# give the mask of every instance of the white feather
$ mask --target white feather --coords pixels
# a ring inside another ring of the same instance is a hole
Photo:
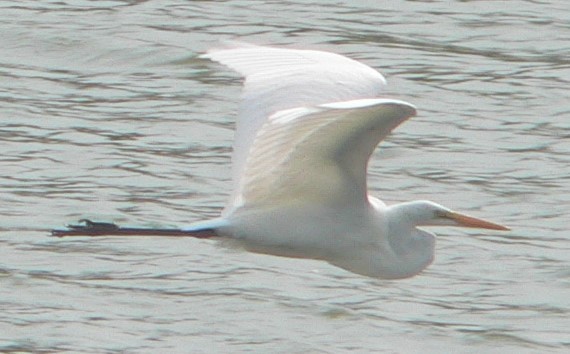
[[[310,50],[285,49],[264,47],[237,43],[233,48],[212,50],[202,57],[217,61],[235,70],[246,77],[240,108],[236,124],[234,150],[232,158],[234,190],[238,190],[246,159],[258,131],[271,115],[279,111],[300,107],[308,107],[333,102],[376,97],[381,93],[386,82],[383,76],[375,70],[363,64],[348,58],[332,53]]]
[[[302,200],[308,203],[316,203],[330,205],[364,205],[367,199],[366,170],[368,160],[377,145],[396,126],[415,114],[415,108],[406,102],[389,99],[362,99],[316,106],[295,108],[277,112],[262,126],[251,148],[246,162],[243,176],[237,192],[237,208],[244,204],[256,208],[265,205],[285,204],[289,201]]]

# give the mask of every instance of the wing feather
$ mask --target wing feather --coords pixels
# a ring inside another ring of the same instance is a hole
[[[263,205],[299,201],[325,204],[336,204],[367,203],[366,171],[368,160],[377,145],[398,125],[415,114],[415,107],[406,102],[390,99],[362,99],[280,111],[272,115],[259,131],[251,149],[233,207],[239,207],[245,204],[257,207]]]
[[[375,97],[379,95],[386,83],[382,75],[368,66],[337,54],[319,51],[275,48],[236,43],[233,48],[210,50],[204,57],[221,63],[233,69],[246,77],[236,128],[234,150],[232,158],[233,170],[234,190],[238,189],[248,154],[258,131],[271,115],[279,111],[300,107],[314,106],[327,103]]]

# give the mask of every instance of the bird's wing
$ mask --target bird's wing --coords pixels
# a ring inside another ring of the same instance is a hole
[[[399,100],[377,98],[346,101],[280,111],[270,116],[267,122],[263,125],[255,139],[245,165],[244,173],[233,204],[228,206],[232,209],[245,205],[277,205],[290,202],[317,203],[329,205],[362,205],[367,201],[366,171],[368,160],[377,145],[398,125],[415,114],[415,106]]]
[[[368,66],[340,55],[320,51],[273,48],[241,43],[234,43],[232,48],[210,50],[203,57],[219,62],[233,69],[246,77],[236,128],[234,150],[232,158],[233,168],[234,191],[239,186],[246,159],[257,132],[269,117],[276,112],[297,107],[314,106],[325,103],[375,97],[379,95],[386,83],[382,75]]]

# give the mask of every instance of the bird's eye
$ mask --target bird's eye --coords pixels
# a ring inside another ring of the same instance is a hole
[[[439,218],[445,218],[449,217],[449,213],[447,211],[443,210],[435,210],[435,216]]]

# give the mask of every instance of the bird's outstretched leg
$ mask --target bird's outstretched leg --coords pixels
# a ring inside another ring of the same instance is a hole
[[[218,236],[214,229],[189,230],[164,228],[147,228],[125,227],[120,227],[114,223],[96,222],[86,219],[81,219],[78,224],[67,225],[66,229],[57,229],[51,230],[51,235],[56,237],[79,236],[180,236],[200,238],[209,238]]]

